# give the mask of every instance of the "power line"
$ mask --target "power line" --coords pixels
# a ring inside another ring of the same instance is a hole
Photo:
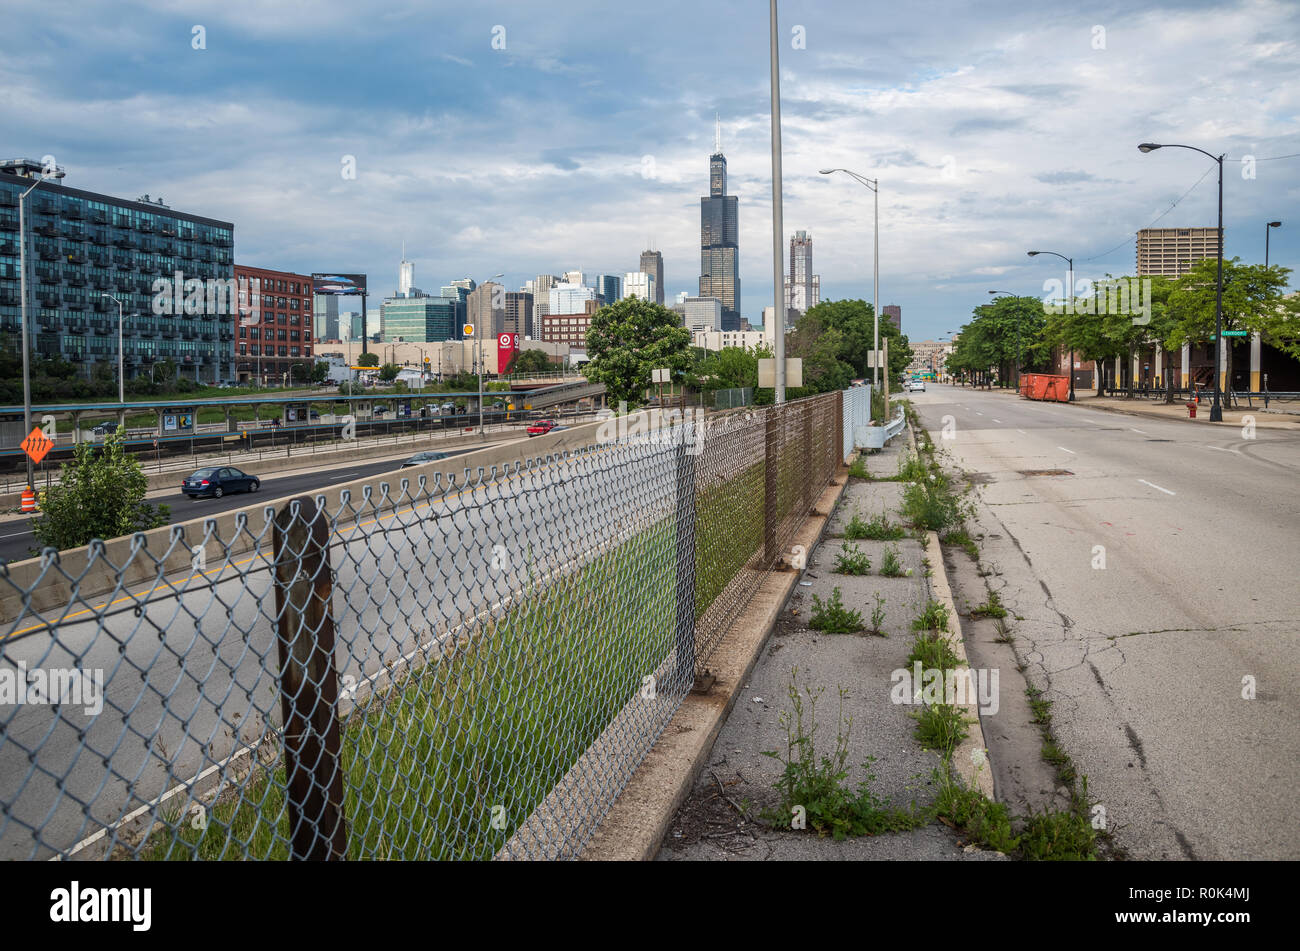
[[[1167,215],[1193,191],[1198,187],[1208,174],[1218,166],[1211,164],[1193,185],[1177,199],[1163,212],[1154,219],[1146,228],[1150,228]],[[1113,248],[1101,254],[1083,260],[1079,263],[1085,263],[1106,257],[1136,240],[1136,234]]]

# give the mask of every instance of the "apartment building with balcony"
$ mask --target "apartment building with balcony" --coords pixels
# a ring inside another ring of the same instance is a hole
[[[210,293],[216,282],[228,285],[233,276],[233,223],[174,210],[148,194],[131,201],[80,189],[47,178],[24,199],[25,210],[29,343],[37,356],[62,359],[90,370],[98,362],[118,366],[118,303],[102,295],[111,294],[122,302],[123,362],[126,378],[153,374],[157,366],[173,360],[179,375],[197,382],[214,382],[234,378],[234,313],[220,293]],[[0,343],[14,353],[21,352],[19,197],[42,175],[42,164],[27,158],[0,161]],[[196,302],[194,293],[179,298],[171,292],[179,275],[183,283],[199,281],[198,306],[171,306],[173,300]]]

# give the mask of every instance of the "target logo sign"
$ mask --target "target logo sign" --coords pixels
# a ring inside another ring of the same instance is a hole
[[[498,335],[498,373],[503,373],[517,350],[519,335],[515,333],[503,332]]]

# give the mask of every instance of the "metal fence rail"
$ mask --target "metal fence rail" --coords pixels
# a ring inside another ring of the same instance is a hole
[[[0,571],[0,858],[563,858],[576,856],[675,711],[718,641],[789,547],[794,532],[844,457],[843,396],[834,393],[782,405],[701,418],[462,478],[418,476],[253,511],[222,538],[216,521],[138,536],[120,563],[106,564],[102,550],[76,578],[49,552],[37,581],[21,589],[6,565]],[[60,576],[72,595],[53,604],[36,590]],[[109,568],[116,580],[108,593],[90,588],[89,573]]]

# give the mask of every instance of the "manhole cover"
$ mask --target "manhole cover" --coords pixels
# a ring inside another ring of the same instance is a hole
[[[1021,475],[1028,476],[1069,476],[1075,473],[1064,469],[1032,469],[1030,470],[1018,470]]]

